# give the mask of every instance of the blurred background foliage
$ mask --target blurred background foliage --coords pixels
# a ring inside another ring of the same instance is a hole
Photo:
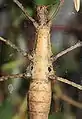
[[[36,32],[32,22],[25,18],[24,14],[22,12],[15,3],[11,0],[0,0],[0,36],[10,40],[11,41],[17,46],[22,49],[26,51],[32,52],[34,48],[35,36]],[[81,19],[81,9],[79,13],[74,12],[73,6],[73,1],[71,0],[65,0],[64,4],[58,15],[55,19],[53,17],[53,22],[51,32],[51,34],[52,50],[54,54],[56,54],[62,50],[74,44],[79,40],[78,35],[81,37],[81,32],[76,29],[76,33],[75,31],[71,31],[71,27],[67,32],[66,27],[71,26],[73,26],[73,28],[80,27],[82,23],[82,19],[80,22],[78,19]],[[18,79],[14,79],[4,82],[0,82],[0,119],[12,119],[10,118],[17,119],[24,119],[28,118],[28,116],[26,110],[26,105],[27,107],[26,101],[26,97],[25,97],[28,91],[29,87],[30,79],[28,80],[24,79],[16,80]],[[13,49],[6,45],[2,42],[0,40],[0,76],[4,75],[5,76],[9,74],[13,74],[25,72],[26,68],[29,63],[27,59],[27,58],[22,57],[21,54],[20,54]],[[82,70],[81,65],[82,67],[81,58],[82,60],[81,55],[80,51],[82,51],[78,49],[74,51],[61,58],[56,62],[53,64],[55,68],[57,75],[70,79],[75,82],[81,84]],[[67,103],[61,100],[58,100],[54,101],[52,96],[52,102],[50,114],[49,119],[76,119],[82,119],[82,110],[74,107]],[[59,0],[19,0],[23,5],[28,12],[29,15],[36,19],[36,9],[37,5],[49,5],[53,12],[54,11],[56,7],[56,6],[59,2]],[[74,99],[82,102],[82,92],[70,86],[61,84],[64,90],[63,94],[64,93],[65,93]]]

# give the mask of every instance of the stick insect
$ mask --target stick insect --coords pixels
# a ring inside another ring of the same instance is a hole
[[[27,94],[28,99],[29,111],[29,118],[32,119],[48,119],[49,112],[50,108],[51,100],[51,96],[52,92],[51,87],[51,80],[50,80],[54,74],[53,66],[52,64],[52,60],[51,56],[52,56],[51,46],[50,35],[50,31],[52,23],[53,16],[57,17],[56,16],[62,4],[62,0],[55,3],[55,12],[52,13],[53,9],[52,7],[51,12],[48,11],[48,6],[40,5],[38,5],[36,10],[37,12],[37,16],[38,22],[33,19],[33,18],[29,16],[27,12],[20,2],[16,0],[13,1],[20,7],[20,8],[27,18],[32,21],[33,25],[35,26],[36,32],[36,47],[32,59],[31,56],[23,51],[21,51],[8,41],[4,41],[6,40],[2,38],[0,38],[1,40],[15,49],[19,52],[21,52],[24,56],[28,56],[28,59],[33,62],[33,67],[31,72],[31,76],[30,76],[32,80],[31,81],[28,96]],[[7,80],[8,78],[17,77],[24,77],[28,78],[27,72],[24,73],[24,74],[8,76],[4,77],[4,76],[0,78],[0,81]],[[80,87],[80,89],[82,89],[81,85],[76,87]],[[58,80],[59,78],[57,79],[55,76],[55,80]],[[76,86],[75,84],[72,85]],[[70,83],[69,83],[70,85],[72,84]]]

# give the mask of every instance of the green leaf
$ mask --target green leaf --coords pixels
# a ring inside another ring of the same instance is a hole
[[[38,5],[49,5],[54,3],[54,1],[54,0],[35,0],[35,3]],[[60,0],[56,0],[55,1],[59,1]]]
[[[7,63],[2,66],[2,70],[4,71],[8,70],[12,70],[12,69],[17,67],[24,63],[25,62],[21,59],[19,60],[12,61]]]
[[[0,119],[12,119],[13,114],[12,105],[9,100],[5,100],[1,106],[0,104]]]
[[[63,113],[57,112],[59,113],[57,113],[50,115],[49,114],[49,119],[63,119]]]

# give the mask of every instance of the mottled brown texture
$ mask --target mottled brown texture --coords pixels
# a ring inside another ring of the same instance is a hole
[[[45,6],[37,6],[37,15],[39,24],[42,25],[46,24],[48,20],[47,16],[48,14],[47,7]]]
[[[51,82],[48,78],[49,74],[48,67],[51,66],[52,68],[52,65],[50,61],[51,52],[50,37],[50,26],[46,24],[45,26],[44,23],[46,23],[47,16],[45,16],[46,7],[43,6],[43,8],[41,7],[37,9],[41,10],[39,14],[39,10],[38,13],[38,15],[42,15],[40,16],[39,17],[39,21],[43,19],[43,22],[39,22],[42,24],[38,27],[37,31],[36,42],[36,47],[34,57],[33,64],[32,77],[32,81],[30,85],[29,94],[29,111],[30,119],[48,119],[49,109],[50,111],[51,95]],[[42,12],[43,10],[43,14]],[[42,16],[42,18],[40,17]]]
[[[50,59],[49,61],[51,55],[49,47],[49,43],[50,37],[49,32],[50,32],[48,27],[46,26],[44,26],[40,28],[37,33],[37,40],[36,51],[34,57],[34,63],[33,67],[32,76],[33,81],[31,83],[29,93],[29,107],[30,115],[30,119],[48,119],[48,115],[50,107],[51,99],[51,83],[48,78],[49,70],[48,72],[48,67],[50,63]]]

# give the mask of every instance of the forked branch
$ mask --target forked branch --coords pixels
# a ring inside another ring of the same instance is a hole
[[[74,45],[62,51],[55,56],[51,56],[53,62],[57,60],[59,58],[64,55],[77,48],[82,47],[82,42],[79,42]]]
[[[68,84],[80,90],[82,90],[82,86],[73,82],[63,78],[55,76],[50,76],[49,78],[53,80],[53,81],[57,80],[64,83]]]

